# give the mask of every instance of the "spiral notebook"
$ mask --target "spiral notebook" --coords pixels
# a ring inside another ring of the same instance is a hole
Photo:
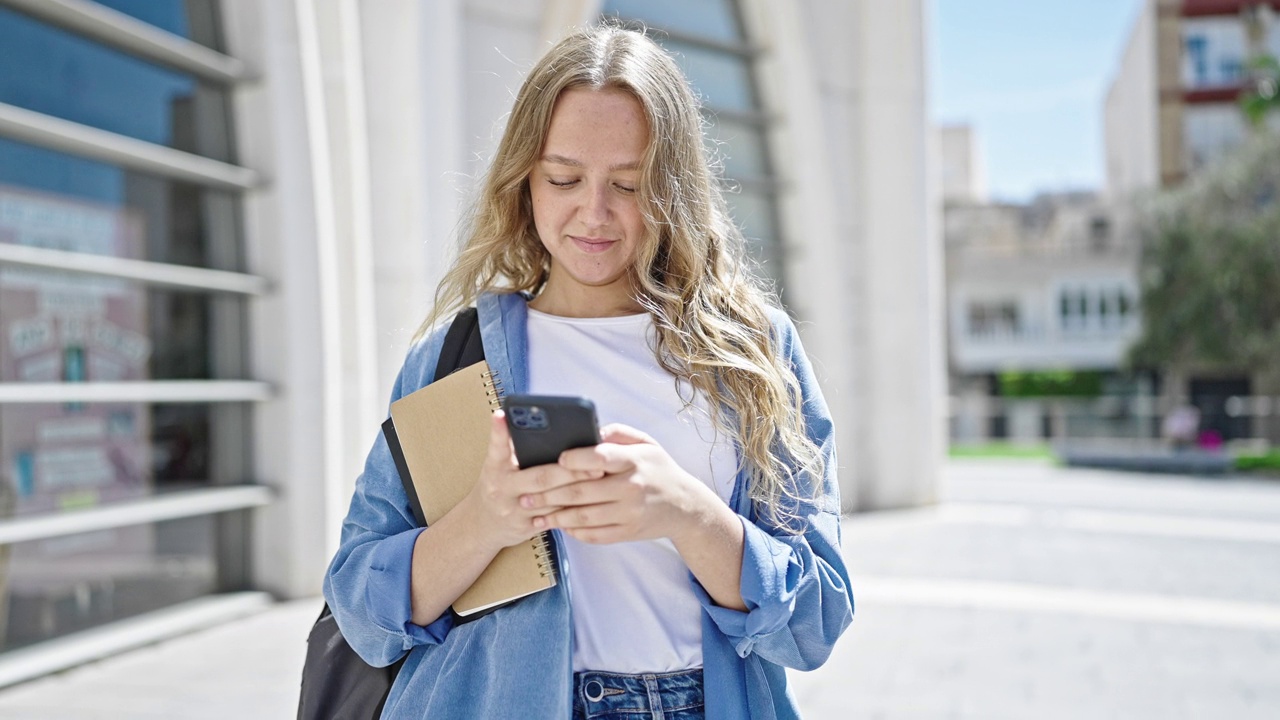
[[[486,362],[482,361],[455,372],[391,404],[391,418],[382,426],[418,521],[429,525],[443,516],[469,493],[480,473],[486,455],[492,412],[500,407],[500,398]],[[465,618],[554,586],[557,581],[550,539],[545,532],[524,543],[503,549],[470,587],[453,604],[454,613]]]

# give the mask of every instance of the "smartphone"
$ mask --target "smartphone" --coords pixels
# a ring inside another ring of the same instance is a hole
[[[511,395],[503,398],[505,416],[519,465],[522,469],[539,465],[556,463],[561,453],[569,449],[592,446],[600,443],[598,423],[594,404],[586,398],[570,396]]]

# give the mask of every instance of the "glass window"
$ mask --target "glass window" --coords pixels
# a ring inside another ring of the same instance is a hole
[[[1248,44],[1244,23],[1237,17],[1200,17],[1184,19],[1183,27],[1182,79],[1185,87],[1193,89],[1231,86],[1239,82]]]
[[[219,51],[223,48],[217,20],[216,0],[97,0],[98,4],[105,6],[166,31]]]
[[[968,318],[969,334],[976,337],[1005,337],[1016,336],[1020,331],[1020,314],[1017,302],[1012,300],[971,302],[968,308]]]
[[[139,526],[109,529],[0,547],[0,652],[55,638],[111,621],[124,619],[219,590],[218,540],[223,524],[219,517],[203,516]]]
[[[233,161],[227,129],[228,110],[225,90],[200,82],[190,75],[154,65],[11,11],[0,9],[0,46],[5,70],[0,73],[0,102],[142,140],[228,162]]]
[[[723,162],[724,176],[728,178],[763,178],[769,174],[767,153],[763,132],[758,126],[713,115],[706,129],[708,144],[713,156]]]
[[[47,403],[33,404],[0,404],[0,462],[10,480],[0,486],[0,517],[30,515],[101,506],[186,489],[245,482],[249,471],[246,455],[249,408],[246,404]]]
[[[1190,75],[1189,84],[1194,87],[1207,85],[1209,80],[1208,67],[1208,61],[1206,53],[1206,38],[1197,35],[1188,37],[1185,43]]]
[[[236,343],[243,329],[245,301],[241,296],[150,286],[120,279],[21,267],[0,265],[0,382],[103,382],[157,380],[245,379],[245,363]]]
[[[703,103],[711,108],[735,110],[746,112],[757,108],[748,65],[741,56],[669,39],[658,38],[664,47],[671,53],[694,87],[701,94]]]
[[[244,269],[238,241],[238,213],[235,197],[230,193],[137,172],[115,166],[0,138],[0,242],[233,271]]]
[[[1184,116],[1184,141],[1187,152],[1188,170],[1193,172],[1213,164],[1246,139],[1249,133],[1247,122],[1237,106],[1232,104],[1191,106],[1186,108]]]
[[[651,36],[671,52],[702,101],[708,120],[705,136],[713,158],[723,163],[723,173],[729,187],[736,187],[741,180],[742,188],[725,194],[733,216],[747,237],[749,250],[774,281],[782,278],[784,256],[764,123],[750,121],[754,117],[767,117],[756,89],[750,52],[738,52],[749,47],[733,0],[605,0],[603,14],[624,21],[641,21],[656,30]],[[697,39],[713,41],[701,45]]]
[[[604,15],[636,20],[658,29],[674,30],[726,43],[740,43],[743,34],[740,30],[731,0],[607,0],[604,9]]]
[[[773,244],[780,240],[772,197],[757,190],[740,189],[725,194],[733,217],[748,239]]]
[[[1089,305],[1089,296],[1086,290],[1074,290],[1062,289],[1059,296],[1059,305],[1060,325],[1062,329],[1070,331],[1078,331],[1083,329],[1088,325]]]
[[[245,319],[248,301],[242,296],[169,288],[113,277],[69,273],[0,263],[0,384],[229,379],[246,378]],[[248,403],[0,402],[0,521],[133,501],[184,489],[243,483],[251,480],[251,407]],[[0,546],[0,652],[244,585],[248,514],[232,512]],[[238,195],[0,138],[0,243],[230,271],[244,271]],[[227,162],[233,161],[226,88],[208,84],[21,15],[0,8],[0,102]],[[109,0],[101,3],[162,29],[217,49],[216,0]]]

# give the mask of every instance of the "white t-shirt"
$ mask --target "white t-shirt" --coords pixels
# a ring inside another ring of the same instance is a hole
[[[676,380],[659,365],[652,349],[653,323],[648,314],[606,318],[566,318],[528,310],[529,393],[547,395],[579,395],[594,401],[601,425],[623,423],[651,435],[683,469],[709,486],[727,503],[733,488],[738,462],[733,444],[716,432],[702,395],[687,409],[681,397],[689,398],[692,389],[683,384],[678,394]],[[627,673],[668,672],[702,666],[700,605],[691,588],[692,575],[669,539],[600,545],[581,543],[565,535],[562,548],[567,560],[574,634],[573,669]]]

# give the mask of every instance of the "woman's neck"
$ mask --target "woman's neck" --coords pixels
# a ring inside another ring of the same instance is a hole
[[[553,284],[549,283],[529,304],[532,309],[551,315],[576,318],[615,317],[642,313],[646,311],[629,292],[619,292],[614,288],[582,288],[575,292],[559,291]]]

